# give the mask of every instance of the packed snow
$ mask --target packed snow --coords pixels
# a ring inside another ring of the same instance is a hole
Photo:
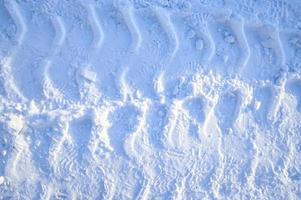
[[[0,199],[77,199],[81,200],[150,199],[209,199],[301,199],[301,1],[297,0],[0,0]]]

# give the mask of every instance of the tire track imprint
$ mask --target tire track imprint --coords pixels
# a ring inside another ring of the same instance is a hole
[[[160,27],[160,25],[156,20],[154,13],[151,9],[145,9],[146,13],[142,12],[145,10],[138,10],[129,4],[123,4],[121,3],[116,5],[117,8],[122,15],[126,25],[131,35],[131,44],[128,49],[128,53],[129,53],[127,61],[124,62],[123,66],[125,66],[123,71],[118,72],[120,81],[119,85],[124,94],[123,97],[123,102],[127,99],[132,99],[136,96],[145,96],[150,97],[154,96],[154,91],[153,84],[153,76],[147,77],[148,73],[154,74],[159,70],[156,70],[162,66],[161,61],[161,55],[156,55],[160,52],[153,51],[158,47],[153,45],[161,45],[159,40],[161,35],[155,35],[158,33],[162,34],[157,25],[158,23]],[[147,59],[147,55],[151,55],[155,58],[150,63]],[[153,23],[152,27],[145,26],[147,22]],[[129,91],[135,91],[135,93],[130,94]],[[154,41],[159,42],[154,44]],[[145,90],[149,88],[149,91]]]
[[[236,71],[238,71],[245,66],[249,56],[249,51],[246,40],[245,40],[243,32],[243,21],[239,17],[234,15],[230,13],[218,13],[213,15],[213,19],[208,20],[208,27],[211,34],[216,39],[215,43],[217,43],[216,48],[216,54],[211,65],[217,65],[216,70],[221,72],[225,71],[230,74],[236,74]],[[224,69],[225,65],[228,67]]]
[[[128,29],[130,33],[131,37],[131,43],[128,49],[127,53],[129,54],[128,56],[128,60],[123,63],[123,70],[120,69],[118,74],[119,80],[119,84],[118,82],[122,95],[122,101],[125,102],[128,100],[132,100],[134,98],[132,93],[131,91],[131,87],[128,83],[126,79],[128,75],[128,72],[130,67],[133,63],[133,59],[139,54],[143,39],[137,23],[135,19],[134,9],[131,5],[125,4],[118,2],[115,6],[121,14]]]
[[[282,19],[290,10],[282,11],[288,4],[264,2],[272,8],[272,14],[252,2],[242,0],[237,8],[225,1],[221,9],[217,1],[185,2],[175,1],[157,2],[150,0],[81,1],[73,3],[67,1],[47,2],[41,6],[44,10],[33,17],[37,24],[42,24],[46,31],[54,30],[54,34],[37,36],[37,45],[28,44],[40,31],[31,31],[35,24],[30,21],[28,10],[32,9],[31,1],[3,0],[5,8],[9,13],[17,27],[11,54],[1,61],[8,80],[4,83],[9,97],[0,99],[0,129],[10,133],[15,147],[0,177],[0,197],[6,188],[11,187],[13,192],[12,198],[18,198],[71,199],[224,199],[288,198],[297,199],[300,176],[300,171],[298,134],[301,108],[301,84],[298,65],[301,46],[301,37],[296,27],[290,24],[295,19]],[[17,67],[16,60],[21,61],[27,57],[23,52],[31,54],[30,62],[39,54],[46,54],[41,56],[42,67],[33,74],[42,88],[43,93],[40,101],[31,100],[18,84],[22,83],[11,70]],[[5,130],[10,112],[24,117],[24,129],[14,138],[13,128]],[[52,15],[48,10],[56,10],[58,14]],[[43,49],[49,39],[50,48]],[[0,154],[2,154],[2,143],[0,139]],[[26,46],[35,49],[26,51]],[[270,18],[276,19],[269,24]]]
[[[77,78],[81,77],[81,73],[86,73],[81,71],[85,61],[83,60],[89,60],[90,53],[93,53],[90,50],[90,44],[94,36],[93,29],[90,25],[89,15],[84,13],[84,7],[79,0],[77,3],[71,4],[67,2],[62,2],[57,4],[66,7],[76,7],[81,10],[75,10],[71,9],[66,12],[62,12],[54,16],[60,16],[61,20],[58,23],[58,28],[55,33],[64,34],[64,42],[61,44],[59,54],[53,57],[52,62],[52,66],[49,70],[49,76],[55,89],[61,93],[62,98],[66,98],[72,101],[83,101],[81,93],[81,89],[77,83]],[[61,70],[59,74],[55,73],[56,70]]]
[[[58,88],[55,87],[49,75],[49,73],[50,69],[53,64],[53,60],[61,50],[64,43],[66,39],[66,31],[62,18],[58,16],[56,16],[51,19],[52,23],[55,30],[55,36],[53,40],[51,52],[49,56],[45,59],[44,72],[43,90],[44,95],[46,99],[51,99],[55,98],[57,102],[57,99],[63,99],[63,95]]]
[[[169,60],[172,60],[176,54],[179,48],[179,39],[178,39],[176,31],[173,24],[171,20],[171,14],[158,7],[154,7],[156,8],[153,8],[153,12],[154,12],[160,24],[164,30],[168,37],[169,43],[169,48],[168,54]]]
[[[105,38],[104,32],[100,22],[98,19],[98,15],[97,15],[95,6],[91,4],[87,4],[86,6],[84,3],[84,5],[88,12],[89,20],[90,23],[93,30],[93,34],[94,34],[93,40],[91,43],[91,49],[95,48],[96,49],[101,48],[102,45]]]
[[[85,101],[91,101],[93,102],[98,101],[101,95],[97,87],[98,78],[95,72],[91,70],[91,66],[95,61],[97,57],[96,56],[100,49],[102,48],[105,37],[104,31],[100,21],[94,4],[90,3],[81,2],[82,6],[85,8],[88,13],[88,21],[93,33],[93,39],[90,44],[88,48],[88,62],[79,66],[76,73],[76,80],[79,88],[79,92],[81,97]]]
[[[206,42],[207,42],[209,47],[206,49],[211,49],[209,50],[208,51],[208,56],[206,56],[207,58],[205,62],[205,63],[210,65],[211,62],[212,64],[212,58],[213,60],[215,53],[216,55],[216,45],[213,38],[211,33],[210,32],[208,27],[209,25],[209,21],[206,21],[205,23],[205,27],[203,33],[205,37],[204,37]]]
[[[4,68],[5,74],[7,78],[5,83],[5,88],[9,89],[11,91],[6,93],[9,94],[13,94],[17,95],[17,97],[24,101],[26,99],[20,90],[20,88],[16,85],[16,81],[14,77],[12,75],[12,63],[17,53],[20,49],[24,41],[26,34],[28,30],[25,20],[22,14],[18,4],[13,0],[4,0],[4,5],[13,19],[14,22],[17,28],[16,39],[16,44],[15,44],[11,54],[8,58],[4,59],[4,63],[2,64]]]

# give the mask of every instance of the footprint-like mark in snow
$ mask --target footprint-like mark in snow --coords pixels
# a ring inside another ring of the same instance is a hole
[[[94,6],[93,11],[93,20],[99,25],[93,29],[97,28],[98,35],[103,34],[97,37],[101,42],[101,46],[99,50],[94,54],[94,58],[91,64],[91,70],[96,73],[98,81],[97,80],[98,89],[104,98],[115,100],[120,100],[121,96],[121,91],[119,87],[119,77],[123,70],[124,62],[128,62],[129,53],[128,52],[131,45],[131,37],[130,32],[127,26],[126,20],[121,13],[112,3],[108,2],[100,6]],[[89,11],[91,16],[91,9],[90,11]]]
[[[19,45],[23,43],[25,36],[28,30],[27,23],[23,14],[21,11],[20,7],[16,1],[14,0],[10,1],[8,0],[3,1],[3,2],[8,11],[11,16],[12,17],[17,29],[16,32],[15,39],[17,44]]]
[[[118,83],[121,95],[122,95],[122,100],[125,101],[129,98],[133,99],[133,92],[130,85],[128,83],[127,79],[129,68],[134,60],[139,54],[140,49],[142,41],[142,37],[140,29],[137,23],[135,10],[133,6],[127,3],[119,1],[116,1],[114,5],[116,8],[120,13],[127,27],[131,37],[131,41],[130,45],[127,50],[127,55],[125,56],[126,58],[122,64],[118,71],[118,74],[116,79],[118,79]]]
[[[257,88],[255,89],[254,94],[254,112],[255,110],[254,114],[255,120],[260,124],[265,124],[267,123],[269,119],[269,115],[273,101],[273,91],[271,87],[267,86],[262,86],[264,87]]]
[[[1,121],[0,124],[0,130],[1,134],[0,141],[0,161],[1,159],[0,166],[0,174],[1,176],[5,174],[5,168],[8,163],[8,162],[17,149],[14,146],[14,139],[15,139],[7,129],[6,131],[5,125],[6,124]]]
[[[11,86],[9,79],[9,75],[10,65],[5,65],[7,66],[9,70],[6,70],[7,75],[5,72],[4,67],[7,57],[12,55],[14,50],[16,50],[16,41],[14,41],[14,37],[16,37],[17,32],[14,30],[15,28],[14,24],[13,19],[10,14],[11,10],[10,13],[7,8],[7,4],[6,6],[1,5],[3,6],[0,6],[0,25],[1,23],[0,30],[0,64],[1,68],[0,72],[0,96],[4,97],[8,97],[13,92],[8,90],[12,89]],[[1,3],[5,5],[4,1]],[[11,81],[13,81],[12,78]]]
[[[56,177],[64,177],[65,179],[69,178],[74,175],[73,167],[74,165],[75,152],[72,148],[69,141],[67,140],[70,138],[69,134],[69,121],[64,118],[66,117],[62,117],[62,119],[59,119],[56,123],[56,129],[59,134],[58,134],[53,137],[54,141],[55,141],[51,147],[51,149],[50,158],[52,163],[53,169],[53,171]]]
[[[185,107],[188,111],[190,116],[198,123],[203,123],[205,121],[206,113],[205,115],[204,104],[204,100],[200,97],[195,97],[188,100],[184,103],[184,109]]]
[[[211,64],[215,66],[215,70],[221,73],[234,74],[238,72],[236,71],[240,68],[245,66],[249,56],[249,49],[247,43],[245,39],[243,27],[243,20],[238,18],[240,17],[230,16],[227,14],[218,14],[214,18],[214,20],[208,20],[208,26],[209,30],[212,36],[215,40],[216,47],[216,52]]]
[[[139,91],[140,91],[141,95],[150,98],[155,98],[156,96],[154,85],[154,79],[156,76],[162,69],[164,67],[163,62],[168,53],[168,38],[154,12],[148,8],[143,9],[135,9],[131,10],[132,14],[131,22],[133,29],[135,26],[135,31],[132,31],[132,37],[134,37],[137,33],[141,39],[137,40],[134,39],[134,44],[139,44],[139,51],[137,51],[135,56],[134,56],[129,64],[129,68],[125,77],[126,82],[128,83],[130,87]],[[130,30],[131,26],[128,26]]]
[[[241,97],[239,93],[239,91],[231,91],[225,93],[221,95],[215,109],[215,113],[219,121],[218,123],[223,134],[228,134],[230,130],[231,129],[232,129],[238,116],[241,103]]]
[[[194,138],[198,141],[201,141],[201,138],[206,135],[204,133],[206,129],[206,120],[208,120],[208,114],[209,112],[207,103],[203,96],[196,96],[198,97],[193,97],[186,99],[183,103],[183,107],[186,111],[188,115],[188,117],[190,121],[189,130],[188,132],[190,136]]]
[[[126,152],[127,152],[124,145],[125,145],[124,141],[129,135],[136,131],[137,127],[139,112],[139,111],[135,106],[131,105],[123,105],[125,106],[118,107],[109,117],[109,118],[111,122],[111,126],[108,131],[109,139],[110,139],[110,143],[115,153],[120,156],[128,156]]]
[[[169,14],[168,23],[161,20],[164,26],[170,27],[169,29],[165,28],[166,35],[172,35],[168,37],[171,38],[169,44],[172,53],[170,53],[165,63],[164,70],[164,83],[166,92],[166,96],[170,97],[174,95],[174,91],[183,83],[177,83],[179,79],[184,79],[189,76],[198,71],[201,65],[205,63],[205,56],[208,52],[207,48],[211,48],[211,44],[205,36],[198,29],[190,27],[188,21],[183,14]],[[164,20],[167,21],[167,19]]]
[[[166,117],[167,117],[168,109],[166,105],[162,104],[152,104],[148,113],[147,119],[148,129],[149,139],[152,146],[157,149],[163,149],[164,147],[163,142],[164,144],[164,137],[163,133],[165,125],[167,121]]]
[[[278,178],[273,170],[271,166],[263,164],[260,163],[257,168],[256,170],[255,177],[255,187],[260,190],[267,190],[264,192],[266,192],[268,196],[274,199],[278,196],[277,192],[272,189],[273,188],[279,185],[278,181],[277,180]]]
[[[93,39],[91,42],[91,47],[90,45],[91,51],[92,55],[93,53],[93,49],[94,51],[97,49],[101,48],[102,45],[105,37],[104,36],[104,31],[98,16],[95,5],[87,3],[82,2],[83,5],[86,9],[88,13],[88,19],[93,32]]]
[[[99,51],[102,46],[104,39],[104,32],[98,15],[96,9],[95,4],[82,2],[83,6],[87,12],[89,25],[92,30],[93,34],[93,39],[90,44],[87,50],[88,52],[87,61],[79,64],[76,73],[76,80],[78,87],[80,99],[85,102],[97,102],[101,95],[98,90],[99,80],[96,73],[91,69],[91,65],[95,62],[96,56],[99,52]]]
[[[55,170],[59,167],[56,159],[55,159],[58,154],[56,147],[62,138],[62,134],[58,128],[58,125],[54,118],[49,117],[46,113],[32,116],[28,120],[30,121],[29,126],[30,127],[27,132],[28,137],[30,142],[31,150],[31,157],[34,165],[37,171],[44,181],[41,182],[42,186],[37,191],[37,195],[40,198],[44,198],[52,196],[53,192],[52,182],[55,174]]]
[[[137,54],[139,51],[141,46],[142,40],[143,39],[138,25],[136,20],[136,16],[135,11],[136,11],[133,6],[125,3],[125,4],[118,2],[120,3],[115,2],[115,6],[121,14],[128,29],[131,35],[131,44],[129,48],[129,53],[132,54]]]
[[[168,39],[169,48],[168,49],[168,57],[172,59],[176,54],[179,48],[179,39],[177,35],[177,31],[174,26],[172,19],[171,13],[170,13],[165,10],[158,7],[156,7],[152,9],[157,19],[166,35]]]
[[[92,129],[91,131],[92,125],[91,117],[88,115],[86,115],[78,119],[76,119],[70,122],[69,127],[69,132],[71,136],[72,140],[71,139],[72,143],[75,153],[77,162],[81,163],[86,160],[89,155],[90,151],[89,144],[91,137]]]
[[[293,30],[285,30],[287,29],[280,31],[280,36],[282,44],[285,54],[286,59],[286,63],[284,64],[288,65],[289,69],[289,70],[293,71],[301,68],[300,62],[301,60],[301,33],[297,31]]]
[[[203,23],[204,28],[205,29],[200,31],[200,40],[196,40],[195,47],[197,50],[202,49],[204,49],[200,52],[203,54],[202,61],[207,65],[211,63],[216,53],[216,45],[208,27],[209,27],[209,24],[207,20],[205,23]]]
[[[10,133],[12,151],[10,152],[10,156],[7,163],[5,167],[5,176],[9,177],[16,185],[21,187],[13,192],[17,195],[24,194],[30,198],[35,194],[29,194],[23,193],[27,190],[22,187],[22,184],[30,184],[34,185],[36,183],[28,183],[30,180],[30,174],[36,173],[36,171],[32,157],[30,142],[27,136],[28,128],[22,119],[16,116],[12,116],[7,123],[5,132]]]
[[[14,41],[14,37],[18,37],[16,35],[17,33],[14,29],[16,25],[11,25],[15,23],[14,22],[12,16],[11,17],[9,10],[6,8],[10,5],[5,5],[2,0],[2,6],[0,6],[0,25],[1,23],[0,32],[0,60],[2,60],[5,56],[9,54],[11,50],[14,46],[16,41]]]
[[[54,86],[65,98],[75,101],[80,99],[79,89],[76,80],[76,73],[79,67],[83,62],[89,58],[91,52],[89,51],[90,45],[93,40],[93,31],[89,23],[89,17],[87,13],[82,11],[86,9],[78,2],[70,4],[70,2],[61,2],[63,6],[69,6],[77,9],[70,9],[69,12],[65,12],[61,13],[59,17],[62,19],[63,23],[58,23],[58,27],[59,27],[56,31],[57,37],[61,37],[62,41],[59,54],[52,59],[52,65],[48,72]],[[58,70],[61,73],[57,73]]]
[[[297,79],[295,80],[289,81],[286,86],[286,90],[294,96],[296,100],[296,105],[297,103],[296,107],[297,111],[301,112],[301,79]]]
[[[14,76],[17,85],[20,89],[25,97],[30,100],[32,99],[39,100],[43,99],[43,87],[41,82],[43,82],[44,68],[44,58],[48,56],[51,52],[48,47],[51,46],[54,35],[54,31],[52,27],[52,23],[50,19],[47,15],[33,15],[31,21],[28,16],[32,8],[28,8],[24,9],[19,8],[19,11],[15,10],[20,7],[13,3],[15,11],[17,20],[15,20],[18,28],[22,31],[18,34],[18,39],[19,49],[12,58],[11,62],[12,68],[12,73]],[[23,12],[23,15],[20,13]]]
[[[164,141],[163,139],[165,149],[171,154],[180,155],[186,151],[190,148],[189,141],[190,143],[190,136],[188,132],[190,123],[189,124],[189,119],[185,113],[183,112],[182,103],[181,101],[176,100],[171,102],[168,106],[168,110],[166,118],[166,123],[162,133],[164,138]]]
[[[60,16],[56,16],[51,19],[55,32],[55,36],[52,43],[51,52],[45,60],[43,72],[43,81],[40,83],[43,84],[43,89],[44,97],[47,99],[52,98],[59,99],[63,99],[63,95],[57,87],[56,89],[49,75],[50,69],[51,68],[53,64],[53,60],[61,50],[61,49],[66,38],[66,31],[64,23],[61,17]]]
[[[32,148],[31,150],[32,156],[32,158],[35,163],[35,165],[42,177],[46,178],[46,179],[50,178],[51,172],[51,168],[50,157],[49,152],[50,154],[51,143],[53,142],[51,136],[53,133],[51,130],[46,128],[47,129],[36,129],[31,130],[28,134],[30,134],[30,144]]]
[[[278,29],[274,28],[274,27],[257,23],[250,23],[247,25],[245,25],[245,31],[250,49],[250,57],[249,61],[246,65],[245,69],[241,71],[243,77],[250,79],[271,80],[279,71],[279,70],[284,68],[286,58],[285,57],[284,51],[282,46]]]
[[[16,27],[16,32],[13,39],[16,44],[14,44],[10,53],[9,57],[5,58],[4,63],[0,63],[5,71],[4,72],[6,77],[5,78],[4,87],[8,90],[6,94],[11,95],[10,93],[11,93],[24,100],[25,98],[19,88],[16,79],[12,74],[14,69],[13,63],[16,56],[23,45],[25,36],[28,31],[28,27],[27,27],[25,19],[18,4],[14,1],[9,1],[7,0],[3,2],[3,3],[8,12],[12,19]]]

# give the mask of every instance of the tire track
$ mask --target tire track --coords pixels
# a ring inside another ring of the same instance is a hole
[[[133,94],[134,98],[137,96],[151,98],[156,98],[156,94],[154,90],[154,78],[157,72],[163,67],[162,54],[165,55],[168,48],[167,45],[168,38],[165,34],[152,9],[148,8],[142,9],[137,9],[129,7],[129,12],[133,12],[132,13],[130,18],[126,16],[123,18],[131,20],[127,25],[133,39],[137,35],[139,35],[140,40],[132,39],[132,44],[129,48],[133,48],[139,44],[139,51],[136,51],[136,54],[129,55],[130,59],[127,69],[123,72],[122,78],[124,76],[123,83],[127,83],[124,86],[124,90],[131,90],[136,92],[138,94]],[[149,59],[151,56],[153,59]]]
[[[5,76],[6,76],[5,88],[9,90],[7,93],[8,95],[13,94],[15,95],[23,101],[26,99],[23,95],[16,83],[15,77],[12,76],[12,62],[14,59],[17,53],[20,49],[23,44],[25,37],[25,36],[28,31],[26,24],[26,23],[18,5],[14,0],[10,1],[8,0],[4,0],[4,5],[9,13],[13,19],[13,20],[17,27],[16,40],[16,45],[12,51],[11,55],[3,62],[6,62],[2,64]]]
[[[58,16],[56,16],[51,19],[52,23],[55,30],[55,36],[53,40],[51,53],[45,61],[44,70],[44,79],[42,85],[43,83],[43,93],[45,98],[48,99],[59,99],[63,99],[63,95],[59,89],[54,86],[54,84],[51,79],[49,73],[50,69],[53,64],[54,59],[61,50],[64,43],[66,39],[66,31],[62,18]]]
[[[183,117],[180,113],[180,108],[176,99],[185,97],[189,92],[187,91],[186,82],[181,76],[186,73],[185,67],[189,66],[193,62],[197,63],[200,62],[199,56],[196,51],[196,55],[186,55],[186,53],[184,52],[196,47],[190,45],[190,41],[187,42],[185,31],[186,27],[180,23],[185,23],[182,15],[173,15],[162,9],[154,8],[154,12],[162,28],[168,39],[168,51],[165,58],[163,60],[164,68],[155,75],[155,90],[158,94],[162,103],[166,104],[168,110],[164,124],[162,141],[164,149],[169,153],[181,154],[181,145],[177,147],[186,136],[184,132],[176,130],[180,129],[183,130],[187,128],[185,124],[178,125],[177,120]],[[183,63],[180,56],[180,55],[184,55],[190,58],[191,63]]]
[[[17,46],[21,46],[24,41],[26,33],[28,32],[28,27],[27,29],[26,21],[23,16],[22,14],[19,6],[15,0],[9,1],[11,0],[5,0],[4,3],[5,6],[8,11],[13,19],[17,27],[16,40]],[[17,49],[18,51],[18,48]]]
[[[117,4],[113,2],[111,3],[104,3],[104,5],[99,7],[95,7],[95,16],[97,13],[98,24],[101,24],[101,31],[103,35],[102,44],[100,49],[95,55],[95,60],[91,64],[91,70],[96,73],[99,81],[97,81],[97,88],[102,95],[104,99],[119,100],[123,98],[123,86],[120,80],[124,73],[125,73],[126,69],[123,69],[124,63],[128,64],[130,55],[129,53],[129,49],[131,45],[131,34],[126,21],[126,18],[123,16],[121,11],[123,8]]]
[[[88,49],[88,56],[87,63],[81,64],[78,68],[76,74],[76,79],[78,87],[81,100],[94,103],[99,101],[101,95],[97,87],[98,79],[97,74],[91,69],[91,65],[95,62],[96,56],[100,49],[102,48],[105,37],[104,32],[97,13],[95,5],[91,3],[85,4],[87,3],[82,2],[82,6],[85,8],[88,13],[88,21],[93,33],[93,38]]]
[[[130,31],[132,38],[132,43],[130,49],[132,50],[129,52],[134,52],[134,56],[136,53],[137,55],[140,48],[142,42],[142,38],[140,30],[139,30],[137,22],[135,22],[132,12],[133,12],[132,8],[130,7],[127,8],[129,14],[125,14],[125,10],[124,6],[121,10],[125,19],[127,19],[125,21]],[[158,12],[157,8],[156,8],[151,11],[155,13],[155,15],[158,20],[160,25],[167,34],[169,39],[169,42],[173,44],[175,43],[175,45],[169,45],[173,47],[171,47],[168,53],[169,57],[173,57],[175,54],[178,48],[178,40],[176,36],[175,31],[170,21],[170,17],[169,15],[163,15]],[[143,126],[140,125],[137,129],[137,130],[134,134],[137,136],[131,135],[128,137],[131,138],[131,143],[133,144],[134,143],[139,144],[135,141],[138,140],[144,141],[144,140],[140,133],[139,140],[138,137],[137,132],[143,132]],[[142,115],[141,124],[145,124],[146,119],[146,111],[144,111]],[[123,83],[125,89],[129,91],[129,86],[124,84]],[[165,22],[165,20],[169,20],[168,22]],[[138,156],[137,152],[135,156]],[[140,147],[139,149],[143,148],[144,147]]]
[[[206,58],[207,58],[205,62],[207,64],[213,63],[212,62],[212,61],[216,53],[216,46],[213,38],[212,35],[209,30],[208,25],[209,27],[208,21],[206,21],[205,24],[205,30],[203,32],[204,37],[203,37],[205,41],[208,45],[207,44],[207,49],[210,49],[206,52],[208,53],[203,56]]]
[[[241,71],[245,68],[249,61],[250,57],[250,49],[245,33],[245,21],[243,18],[239,17],[237,18],[239,19],[231,19],[230,24],[230,26],[234,33],[236,37],[238,44],[240,47],[240,58],[238,62],[238,68],[239,66],[238,73],[239,74],[241,74]]]
[[[93,31],[93,40],[91,43],[91,47],[89,48],[94,49],[92,48],[99,49],[103,44],[103,42],[105,38],[104,32],[100,22],[98,19],[98,17],[95,6],[92,4],[84,4],[83,2],[83,7],[84,5],[88,12],[88,18]]]
[[[127,79],[129,69],[133,62],[136,56],[138,56],[142,43],[142,36],[137,23],[135,19],[134,9],[131,5],[119,3],[120,4],[115,5],[115,6],[121,14],[128,29],[130,33],[131,37],[131,43],[128,49],[127,53],[129,54],[128,56],[128,60],[123,63],[123,71],[119,70],[118,76],[119,80],[119,85],[122,96],[122,101],[125,102],[130,99],[133,99],[134,97],[131,91],[131,87],[127,82],[126,77]]]
[[[34,15],[30,18],[28,17],[28,13],[33,10],[32,6],[24,4],[23,15],[25,16],[21,19],[21,15],[19,11],[16,18],[19,17],[19,23],[15,23],[20,27],[19,29],[23,30],[18,37],[20,37],[18,43],[22,42],[20,46],[19,50],[16,55],[12,61],[12,74],[14,74],[18,87],[22,90],[22,94],[29,100],[36,100],[40,101],[43,97],[43,90],[44,74],[45,58],[52,54],[51,49],[46,47],[52,46],[52,39],[53,30],[51,29],[52,25],[51,19],[47,15],[39,13],[39,15]],[[24,33],[26,30],[26,38]],[[36,41],[33,43],[32,41]]]
[[[207,35],[204,22],[207,17],[207,15],[202,16],[203,19],[198,20],[196,25],[192,25],[190,21],[190,16],[185,16],[188,14],[182,13],[170,14],[170,23],[175,31],[176,36],[178,39],[177,50],[175,56],[167,58],[164,69],[164,74],[162,75],[158,74],[163,77],[162,79],[164,83],[165,95],[169,100],[173,98],[182,99],[192,94],[192,90],[191,85],[193,75],[203,70],[207,67],[210,68],[207,65],[213,50],[214,52],[214,47],[210,40],[210,37]]]
[[[168,37],[169,44],[168,59],[171,60],[173,59],[177,52],[179,48],[179,39],[178,39],[176,31],[173,24],[171,20],[171,14],[158,7],[154,7],[153,10],[161,26],[167,35]],[[168,63],[170,62],[169,60]]]
[[[202,71],[204,67],[207,71],[211,68],[210,64],[216,52],[216,46],[211,34],[209,30],[209,25],[210,25],[209,21],[211,14],[206,11],[203,11],[195,13],[186,13],[185,11],[181,14],[181,18],[184,18],[184,20],[180,20],[175,18],[175,22],[179,21],[177,24],[178,30],[178,34],[182,34],[181,33],[184,26],[185,37],[180,39],[182,47],[179,49],[183,51],[178,55],[182,55],[186,53],[186,51],[196,52],[197,56],[193,59],[194,65],[201,65],[194,68],[201,68]],[[193,47],[193,50],[186,50],[185,44],[187,43],[184,39],[190,38],[189,44],[190,42]],[[185,25],[189,27],[188,30]],[[191,65],[190,63],[186,64],[187,65]],[[199,57],[201,59],[195,59]],[[190,54],[186,55],[187,56]]]
[[[76,102],[82,100],[80,94],[80,89],[76,81],[77,73],[85,63],[85,60],[88,60],[90,51],[89,52],[91,41],[93,41],[93,32],[92,28],[89,24],[89,18],[88,14],[84,10],[83,6],[78,2],[72,4],[69,2],[65,1],[60,3],[60,7],[71,7],[77,9],[70,9],[70,11],[60,13],[60,17],[64,20],[63,21],[64,28],[60,30],[64,30],[65,38],[64,42],[61,47],[59,54],[52,61],[53,63],[51,68],[49,71],[49,75],[55,88],[57,88],[63,94],[63,98],[66,98]],[[61,73],[56,73],[58,69]]]
[[[129,5],[120,5],[119,4],[118,9],[121,13],[123,17],[131,35],[132,43],[131,41],[130,51],[128,51],[132,54],[136,55],[139,51],[142,44],[142,36],[137,23],[135,19],[133,6]]]
[[[249,61],[245,69],[242,73],[242,76],[246,79],[251,80],[258,77],[262,80],[272,80],[275,75],[281,70],[285,70],[286,66],[285,65],[286,60],[283,48],[280,39],[279,30],[272,26],[264,25],[256,22],[254,23],[250,23],[244,27],[246,27],[246,33],[248,42],[250,46],[251,53]]]
[[[153,7],[152,10],[163,31],[163,32],[167,37],[167,43],[168,47],[166,54],[166,58],[162,58],[163,66],[163,68],[156,72],[155,77],[154,75],[154,80],[158,81],[160,82],[156,82],[162,85],[162,91],[158,91],[158,95],[161,96],[161,92],[165,92],[165,97],[167,96],[166,93],[167,88],[168,90],[166,74],[170,74],[168,75],[172,77],[173,71],[177,68],[173,66],[173,70],[170,69],[170,68],[175,57],[175,56],[179,50],[180,42],[179,44],[179,39],[177,33],[177,31],[171,18],[171,13],[163,9],[158,7]]]
[[[41,112],[45,115],[41,123],[50,121],[47,127],[31,127],[30,131],[17,137],[15,142],[17,146],[6,166],[5,182],[0,178],[0,188],[15,187],[14,199],[21,196],[38,198],[41,193],[45,199],[90,198],[94,197],[110,199],[123,198],[143,199],[156,198],[178,198],[218,199],[272,197],[288,194],[289,198],[297,198],[298,182],[300,178],[298,155],[301,145],[297,143],[299,126],[298,122],[301,109],[301,83],[298,68],[301,41],[299,32],[287,30],[280,32],[277,28],[261,23],[248,22],[246,17],[234,14],[219,15],[212,7],[212,18],[204,17],[201,25],[188,25],[187,16],[202,9],[207,10],[206,3],[216,6],[217,2],[202,2],[202,7],[183,8],[187,4],[164,2],[157,2],[165,6],[134,7],[134,3],[122,1],[109,2],[92,0],[75,4],[64,1],[54,5],[63,14],[50,17],[54,32],[50,46],[43,57],[42,82],[45,99],[35,105],[24,103],[11,94],[11,100],[0,100],[0,108],[4,110],[0,120],[5,119],[7,111],[41,119]],[[24,16],[25,31],[22,37],[19,23],[15,49],[16,55],[26,47],[31,47],[28,41],[35,39],[31,31],[31,23],[27,23]],[[222,68],[215,71],[231,68],[226,74],[235,75],[233,79],[214,72],[216,62]],[[55,75],[59,67],[64,65],[64,74],[60,78]],[[219,57],[228,55],[229,62],[218,61]],[[16,10],[12,5],[19,1],[7,2],[12,12]],[[36,19],[39,23],[45,14],[40,13]],[[227,29],[226,38],[218,28]],[[52,4],[48,2],[43,7],[46,11]],[[64,79],[72,85],[60,83]],[[47,22],[45,31],[51,31]],[[73,88],[78,88],[79,94],[74,93]],[[298,109],[290,108],[295,102]],[[8,185],[13,178],[16,184]],[[100,189],[103,180],[104,190]],[[81,15],[82,7],[86,13]],[[70,68],[71,74],[65,76]],[[43,41],[49,38],[42,36]],[[196,13],[197,17],[204,14]],[[192,131],[195,136],[190,138]],[[77,87],[72,84],[77,81]],[[30,175],[36,175],[32,180]],[[273,127],[268,127],[271,122]]]
[[[215,66],[215,70],[220,73],[225,73],[229,75],[232,75],[237,73],[242,65],[245,65],[245,61],[248,57],[247,51],[245,56],[243,49],[247,49],[245,41],[243,40],[242,27],[242,23],[240,22],[238,17],[231,16],[227,13],[213,13],[213,19],[208,20],[208,27],[212,37],[216,39],[215,44],[216,42],[216,53],[212,63],[210,64]]]
[[[64,23],[61,16],[56,16],[52,18],[52,22],[55,29],[55,36],[53,40],[53,49],[51,54],[49,55],[52,57],[57,55],[61,49],[66,39],[66,29]]]

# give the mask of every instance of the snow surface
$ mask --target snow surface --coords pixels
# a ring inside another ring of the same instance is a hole
[[[297,0],[95,0],[0,0],[0,199],[42,199],[46,200],[63,199],[140,199],[301,199],[301,1]]]

